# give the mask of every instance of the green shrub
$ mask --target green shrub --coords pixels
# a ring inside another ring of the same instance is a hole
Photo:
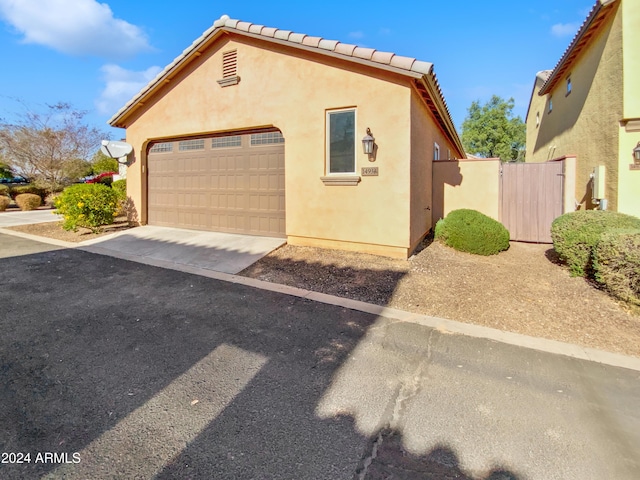
[[[44,203],[47,207],[54,208],[55,206],[55,201],[61,194],[61,192],[55,192],[48,194],[45,199]]]
[[[572,276],[580,276],[593,277],[593,250],[603,232],[615,229],[640,229],[640,218],[611,211],[584,210],[564,214],[554,220],[551,227],[551,235],[554,247],[559,256],[568,266]]]
[[[14,186],[10,188],[10,192],[11,198],[15,200],[16,197],[21,194],[34,194],[40,196],[42,203],[46,197],[47,193],[44,189],[40,188],[35,185],[31,184],[26,185],[20,185]]]
[[[38,208],[42,204],[42,200],[40,196],[35,194],[27,193],[23,193],[15,196],[15,202],[21,210],[26,211],[34,210]]]
[[[117,193],[118,203],[117,216],[126,215],[127,196],[126,189],[126,179],[115,180],[111,185],[112,189]]]
[[[7,196],[0,195],[0,211],[4,211],[9,205],[11,201],[9,197]]]
[[[0,184],[0,196],[4,196],[9,197],[10,195],[10,190],[8,186]]]
[[[77,231],[78,227],[86,227],[97,233],[100,226],[111,224],[118,205],[117,193],[109,186],[98,184],[80,184],[71,186],[65,189],[60,196],[55,199],[56,213],[63,215],[63,229]]]
[[[508,230],[499,222],[475,210],[461,209],[450,212],[445,218],[438,221],[435,228],[435,238],[456,250],[481,255],[492,255],[508,249],[510,236]]]
[[[626,301],[640,306],[640,229],[630,230],[615,230],[603,233],[593,251],[593,266],[595,279],[612,295]]]

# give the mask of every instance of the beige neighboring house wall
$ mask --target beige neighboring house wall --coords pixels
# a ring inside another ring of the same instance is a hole
[[[640,216],[640,171],[630,169],[633,148],[640,139],[640,129],[633,131],[640,121],[640,90],[637,86],[640,72],[640,35],[637,27],[640,23],[640,3],[636,0],[609,0],[597,2],[569,47],[554,70],[539,73],[536,77],[526,121],[527,129],[527,145],[526,162],[543,162],[565,156],[576,156],[576,175],[575,198],[577,208],[586,209],[598,208],[597,202],[591,201],[593,196],[591,175],[596,167],[605,166],[605,194],[607,209]],[[570,79],[571,91],[567,91]]]
[[[431,227],[431,169],[434,141],[445,155],[463,156],[462,148],[433,75],[373,62],[334,52],[330,55],[317,46],[319,39],[306,36],[307,45],[291,44],[295,34],[287,33],[289,40],[265,38],[264,31],[273,36],[275,30],[223,18],[200,39],[201,44],[184,59],[178,60],[111,119],[110,124],[126,128],[126,139],[135,149],[127,175],[128,195],[132,198],[142,223],[147,222],[147,150],[152,140],[179,139],[227,132],[236,133],[269,128],[279,129],[285,140],[286,235],[290,244],[346,249],[406,258]],[[357,184],[339,186],[326,184],[326,113],[338,109],[355,109],[356,161]],[[222,87],[215,81],[222,78],[223,52],[237,51],[238,84]],[[361,140],[370,129],[378,146],[373,163],[363,152]],[[360,176],[362,167],[378,167],[378,176]],[[411,60],[399,56],[396,62]],[[433,105],[427,106],[426,97]]]

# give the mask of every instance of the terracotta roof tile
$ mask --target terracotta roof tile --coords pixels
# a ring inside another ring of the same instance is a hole
[[[293,33],[289,36],[288,40],[292,42],[299,43],[303,43],[303,41],[306,36],[305,34],[297,33]]]
[[[354,49],[355,51],[356,45],[349,44],[338,42],[334,50],[337,53],[344,54],[342,55],[352,56]]]
[[[251,23],[247,22],[239,21],[236,26],[236,29],[247,32],[249,32],[249,28],[253,25]]]
[[[391,60],[395,54],[390,52],[387,52],[375,51],[370,59],[375,62],[389,65],[391,61]]]
[[[261,32],[261,35],[269,37],[274,37],[278,29],[277,28],[269,27],[264,27]]]
[[[394,55],[390,61],[390,65],[399,68],[406,70],[412,70],[412,66],[415,62],[415,58],[406,57],[397,55]]]
[[[279,29],[275,31],[274,38],[282,40],[289,40],[289,36],[293,33],[291,31]]]
[[[313,47],[318,47],[320,42],[322,39],[321,37],[317,37],[305,36],[302,43],[305,45]]]
[[[366,60],[370,60],[375,51],[374,49],[361,47],[356,47],[354,50],[352,55],[355,57],[361,58]]]
[[[335,40],[333,40],[321,39],[318,45],[318,47],[326,50],[333,51],[334,51],[336,47],[339,42]]]
[[[249,29],[250,34],[251,33],[260,35],[265,27],[262,25],[260,25],[252,24]]]

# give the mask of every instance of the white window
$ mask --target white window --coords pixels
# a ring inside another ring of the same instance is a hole
[[[205,146],[204,143],[204,139],[196,139],[194,140],[187,140],[179,142],[179,151],[202,150],[204,150]]]
[[[434,141],[434,149],[433,160],[436,161],[440,160],[440,146],[436,143]]]
[[[551,95],[549,98],[548,111],[548,113],[551,113],[553,109],[553,100]]]
[[[241,136],[237,135],[235,136],[230,136],[216,137],[212,138],[211,148],[215,148],[241,147]]]
[[[328,111],[326,115],[327,169],[327,174],[354,174],[356,171],[356,160],[355,156],[356,148],[356,113],[355,109],[340,110]]]
[[[250,143],[252,146],[261,145],[275,144],[284,143],[284,138],[281,132],[269,132],[265,133],[252,134],[251,137]]]
[[[154,143],[149,151],[151,153],[157,153],[172,152],[173,148],[173,143],[171,142],[161,142],[159,143]]]

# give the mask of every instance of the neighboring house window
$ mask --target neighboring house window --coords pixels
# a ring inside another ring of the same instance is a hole
[[[266,133],[252,134],[250,144],[253,146],[259,145],[276,144],[284,143],[284,138],[281,132],[268,132]]]
[[[194,140],[187,140],[179,142],[179,151],[202,150],[205,148],[204,143],[204,139],[198,139]]]
[[[149,151],[151,153],[157,153],[172,152],[173,150],[173,143],[171,142],[161,142],[159,143],[155,143]]]
[[[438,144],[434,142],[434,153],[433,160],[437,161],[440,160],[440,148]]]
[[[572,84],[570,76],[568,79],[567,77],[567,88],[566,95],[569,95],[571,93],[572,89]]]
[[[214,148],[237,147],[241,146],[241,136],[238,135],[234,136],[230,136],[218,137],[212,138],[212,142],[211,147]]]
[[[538,111],[536,114],[536,127],[538,127],[540,123],[540,115]]]
[[[553,109],[553,99],[551,95],[549,98],[548,111],[548,113],[551,113]]]
[[[355,152],[356,152],[355,123],[355,109],[327,111],[327,174],[355,173],[356,169]]]

